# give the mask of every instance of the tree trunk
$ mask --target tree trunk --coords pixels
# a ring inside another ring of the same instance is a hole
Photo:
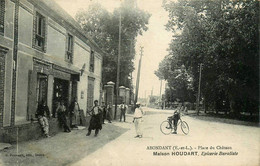
[[[230,111],[230,115],[234,117],[238,117],[240,113],[239,112],[239,111],[236,107],[236,103],[234,97],[231,95],[229,95],[229,101]]]

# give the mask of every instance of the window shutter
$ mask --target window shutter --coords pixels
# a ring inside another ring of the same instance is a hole
[[[43,43],[43,52],[47,53],[46,52],[46,48],[47,44],[46,45],[47,41],[47,22],[45,21],[47,21],[46,17],[43,17],[43,38],[44,36]]]
[[[36,33],[37,29],[36,31],[37,25],[37,20],[36,11],[34,11],[33,22],[33,34],[32,41],[33,39],[32,44],[32,48],[36,48],[35,44],[36,46],[36,40],[35,35],[36,37]]]
[[[0,0],[0,33],[4,33],[4,20],[5,16],[4,18],[5,14],[5,0]]]

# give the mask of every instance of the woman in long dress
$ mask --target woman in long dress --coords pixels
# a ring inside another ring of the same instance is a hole
[[[70,126],[73,128],[78,128],[78,124],[80,123],[79,120],[79,114],[80,108],[76,98],[75,97],[70,106]]]

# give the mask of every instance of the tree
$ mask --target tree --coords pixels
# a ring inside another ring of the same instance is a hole
[[[120,86],[122,85],[131,88],[132,86],[132,81],[130,76],[134,69],[134,65],[133,60],[135,56],[135,49],[136,37],[143,34],[141,33],[149,28],[147,26],[150,15],[147,13],[134,6],[131,0],[127,0],[129,1],[124,1],[120,7],[116,9],[111,13],[105,9],[98,3],[91,5],[87,10],[78,12],[76,15],[76,19],[80,24],[85,31],[107,54],[103,56],[103,74],[102,83],[105,84],[109,81],[116,82],[117,68],[117,64],[119,32],[119,12],[121,12],[121,22],[122,27],[121,40],[121,48],[120,71]]]
[[[193,82],[193,79],[189,72],[186,70],[184,65],[180,66],[179,67],[177,63],[174,63],[177,61],[173,61],[172,57],[166,56],[159,64],[159,68],[155,73],[155,74],[158,78],[167,80],[169,88],[166,92],[166,96],[168,96],[168,101],[172,101],[170,102],[176,101],[176,99],[178,99],[182,102],[188,101],[190,102],[194,102],[195,98],[194,97],[194,91],[192,86]]]
[[[238,1],[220,0],[210,1],[198,0],[194,1],[190,0],[180,0],[176,2],[164,1],[164,7],[169,13],[169,20],[166,26],[167,30],[177,33],[178,32],[179,36],[173,39],[170,45],[168,58],[172,59],[170,66],[184,66],[187,71],[193,79],[193,89],[197,89],[199,76],[198,65],[203,62],[202,81],[202,95],[205,100],[205,105],[210,109],[219,109],[218,103],[229,103],[229,108],[232,114],[237,115],[242,111],[258,112],[258,79],[259,81],[258,70],[259,40],[258,40],[259,2],[255,0],[251,1]],[[168,81],[174,76],[165,79]]]

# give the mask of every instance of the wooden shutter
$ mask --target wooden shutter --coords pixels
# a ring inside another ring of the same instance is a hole
[[[93,104],[94,100],[93,102],[94,98],[94,81],[95,79],[91,77],[89,77],[88,79],[88,83],[87,98],[87,110],[90,110],[93,106]]]

